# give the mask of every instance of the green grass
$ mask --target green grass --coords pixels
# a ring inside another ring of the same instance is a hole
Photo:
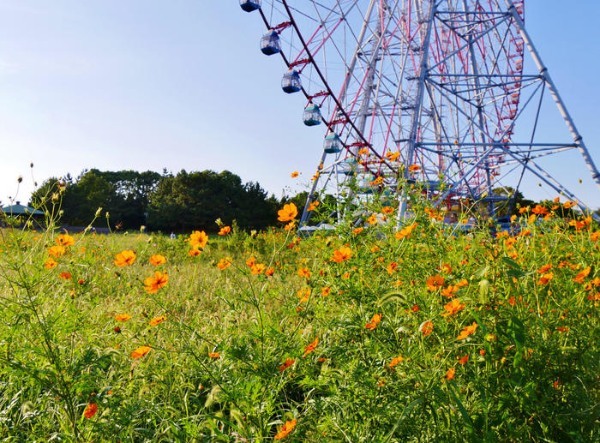
[[[581,442],[600,441],[599,264],[600,234],[593,224],[575,227],[558,218],[529,224],[524,213],[520,235],[491,237],[487,229],[457,236],[423,212],[416,215],[414,231],[399,240],[392,223],[370,226],[358,233],[349,225],[341,225],[336,231],[299,239],[294,231],[276,230],[251,235],[234,229],[228,236],[211,238],[199,255],[190,257],[187,239],[137,233],[107,235],[79,234],[51,270],[44,266],[59,235],[51,229],[40,233],[5,228],[0,234],[0,441],[167,441],[256,442],[273,440],[286,421],[297,419],[296,426],[283,440],[316,442],[499,441]],[[168,273],[168,283],[154,294],[145,291],[144,281],[158,271]],[[117,267],[114,256],[126,249],[135,251],[135,263]],[[335,250],[348,247],[352,257],[339,263],[333,260]],[[141,358],[132,358],[132,352],[144,345],[152,349]],[[157,253],[168,260],[155,267],[148,260]],[[475,332],[459,340],[462,329],[477,324]],[[83,412],[90,403],[99,407],[90,419]],[[222,271],[217,265],[226,256],[233,264]],[[456,298],[456,313],[444,307]],[[132,316],[128,321],[116,321],[118,313]],[[162,316],[167,319],[152,327],[150,321]],[[433,331],[426,336],[425,322],[433,324]],[[254,268],[246,263],[254,256]]]

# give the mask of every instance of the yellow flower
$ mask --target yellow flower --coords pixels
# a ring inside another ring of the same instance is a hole
[[[169,277],[167,273],[163,273],[159,271],[156,271],[153,276],[149,277],[144,280],[144,284],[146,292],[153,294],[159,292],[157,291],[167,285]]]
[[[438,275],[434,275],[427,278],[426,282],[426,286],[428,291],[435,291],[444,286],[445,280],[443,276]]]
[[[193,231],[190,235],[188,239],[189,244],[192,248],[201,249],[205,248],[209,240],[208,235],[203,231]]]
[[[66,246],[64,247],[72,246],[75,242],[74,237],[71,236],[67,234],[62,234],[58,236],[57,236],[55,240],[55,243],[60,246]]]
[[[433,332],[434,326],[433,322],[429,320],[428,320],[424,322],[419,326],[419,333],[420,331],[424,337],[425,335],[425,337],[429,335]]]
[[[48,258],[45,262],[44,264],[44,268],[48,269],[52,269],[56,267],[59,264],[52,258]]]
[[[320,204],[320,202],[315,200],[316,201],[311,202],[306,210],[310,212],[315,210]]]
[[[149,260],[149,263],[155,266],[158,266],[167,262],[167,260],[165,256],[158,254],[154,254],[156,255],[152,255]]]
[[[65,254],[66,250],[64,246],[60,245],[52,245],[48,250],[48,254],[53,257],[57,258]]]
[[[365,324],[365,328],[369,330],[375,330],[380,322],[382,317],[381,314],[375,313],[369,322]]]
[[[135,261],[136,259],[136,255],[134,251],[132,250],[124,250],[116,255],[114,261],[115,266],[123,267],[132,265]]]
[[[152,348],[148,346],[142,346],[131,352],[130,356],[134,359],[139,359],[145,356],[150,352]]]
[[[448,303],[444,306],[445,312],[441,315],[446,316],[454,315],[461,311],[465,308],[465,304],[461,303],[459,299],[453,299]]]
[[[167,320],[166,316],[162,315],[161,316],[155,317],[150,320],[149,325],[152,327],[154,327]]]
[[[298,213],[297,206],[293,203],[288,203],[290,204],[285,204],[283,208],[278,211],[278,220],[282,222],[289,222],[293,220],[297,217]]]
[[[281,440],[288,436],[294,429],[296,427],[297,421],[296,419],[292,419],[287,421],[286,422],[277,433],[274,438],[276,440]]]
[[[404,361],[404,359],[402,356],[398,356],[393,358],[392,359],[388,365],[389,368],[393,368]]]
[[[412,224],[405,227],[399,231],[395,233],[395,238],[399,240],[403,239],[407,237],[413,232],[417,225],[417,223],[412,223]]]
[[[333,256],[331,260],[337,263],[341,263],[350,259],[353,255],[352,251],[349,247],[345,246],[344,246],[334,251]]]
[[[227,258],[222,258],[217,264],[218,269],[223,270],[224,270],[231,266],[232,262],[232,261],[230,258],[226,257]]]
[[[385,156],[390,161],[396,161],[400,157],[400,153],[396,151],[397,152],[394,152],[388,151]]]
[[[299,270],[298,268],[297,275],[300,277],[305,278],[309,278],[311,277],[311,273],[309,269],[307,268],[300,268]]]
[[[463,340],[475,333],[478,327],[478,323],[474,322],[472,324],[463,328],[457,338],[457,340]]]
[[[229,226],[224,226],[219,230],[218,235],[220,236],[224,236],[228,235],[231,231],[231,227]]]

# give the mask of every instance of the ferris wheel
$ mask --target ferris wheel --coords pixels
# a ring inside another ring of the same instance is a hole
[[[280,55],[285,65],[281,86],[284,93],[305,95],[304,124],[323,128],[324,142],[301,223],[307,223],[313,204],[325,194],[359,197],[377,192],[390,194],[397,203],[399,216],[407,212],[406,188],[417,186],[437,205],[456,205],[463,201],[486,202],[491,210],[502,200],[510,201],[522,184],[532,179],[588,211],[585,201],[564,183],[565,164],[581,176],[579,166],[597,190],[600,174],[524,27],[524,0],[262,0],[239,0],[243,11],[258,13],[267,28],[259,44],[264,55]],[[548,100],[565,130],[565,135],[554,135],[555,124],[548,116]]]

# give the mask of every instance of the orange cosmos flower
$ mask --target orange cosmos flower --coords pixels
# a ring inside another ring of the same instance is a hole
[[[278,211],[278,220],[282,222],[288,222],[292,221],[297,217],[298,213],[297,206],[293,203],[288,203],[290,204],[285,204],[283,208]]]
[[[196,247],[194,247],[188,251],[188,256],[192,257],[196,257],[200,255],[202,251],[198,248]]]
[[[468,362],[469,358],[469,356],[467,353],[466,355],[457,357],[458,361],[458,362],[460,365],[464,365]]]
[[[594,231],[590,236],[591,241],[595,242],[599,240],[597,239],[600,239],[600,231]]]
[[[377,214],[373,214],[366,219],[368,220],[366,220],[369,225],[374,225],[378,223],[378,219],[376,215]]]
[[[297,171],[293,171],[290,175],[291,178],[296,178],[301,174]]]
[[[205,248],[209,240],[208,235],[203,231],[193,231],[190,235],[188,239],[189,244],[192,248],[203,249]]]
[[[448,285],[448,286],[442,289],[441,291],[441,295],[447,298],[451,298],[455,296],[459,289],[458,285]]]
[[[321,289],[321,293],[322,297],[326,297],[330,295],[331,289],[330,287],[324,287]]]
[[[541,285],[547,285],[553,279],[554,275],[552,272],[550,272],[542,275],[538,281],[538,284]]]
[[[165,256],[158,254],[154,254],[156,255],[152,255],[149,260],[149,263],[154,266],[158,266],[163,264],[167,262],[167,260]]]
[[[130,356],[134,359],[139,359],[145,356],[150,352],[152,348],[148,346],[142,346],[131,352]]]
[[[286,422],[277,433],[274,438],[276,440],[281,440],[288,436],[294,429],[296,427],[297,421],[296,419],[292,419],[287,421]]]
[[[544,216],[549,214],[549,210],[545,207],[538,204],[531,210],[532,213],[540,216]]]
[[[65,254],[66,250],[64,246],[60,245],[54,245],[49,248],[48,249],[48,254],[53,257],[58,258]]]
[[[52,258],[48,258],[45,262],[44,264],[44,268],[48,269],[52,269],[56,267],[59,264]]]
[[[146,292],[153,294],[159,292],[157,291],[167,285],[169,277],[167,273],[163,273],[159,271],[156,271],[153,276],[149,277],[144,280],[144,284]]]
[[[283,372],[284,371],[290,367],[295,363],[295,360],[291,358],[288,357],[278,368],[279,372]]]
[[[132,250],[124,250],[116,255],[114,260],[114,264],[119,267],[131,266],[134,263],[136,259],[136,255],[134,251]]]
[[[94,416],[95,416],[98,411],[98,405],[95,403],[88,403],[85,408],[83,414],[86,419],[90,419]]]
[[[270,277],[274,275],[275,269],[272,267],[270,267],[265,270],[265,275],[268,277]]]
[[[121,313],[123,314],[119,314],[115,315],[115,320],[119,322],[125,322],[131,319],[132,318],[131,315],[130,315],[126,313]]]
[[[386,215],[390,215],[394,213],[395,211],[395,209],[393,207],[389,206],[384,206],[381,212]]]
[[[457,340],[463,340],[475,333],[478,327],[478,323],[474,322],[472,324],[463,328],[457,338]]]
[[[566,209],[570,209],[576,206],[577,203],[573,201],[566,201],[565,203],[564,201],[563,208]]]
[[[417,172],[421,170],[421,166],[416,164],[413,164],[408,167],[408,171],[411,173],[413,173]]]
[[[297,274],[298,276],[303,278],[307,278],[307,279],[311,277],[311,273],[309,269],[307,268],[300,268],[299,270],[298,268]]]
[[[441,265],[440,270],[440,271],[444,273],[449,274],[452,272],[452,268],[450,264],[445,263]]]
[[[383,184],[384,180],[385,179],[381,176],[380,176],[376,178],[369,184],[372,186],[378,186],[382,184]]]
[[[216,359],[215,360],[220,358],[220,353],[218,352],[209,352],[208,356],[212,359]]]
[[[231,233],[231,227],[229,226],[224,226],[219,230],[218,235],[221,236],[225,236]]]
[[[70,280],[72,278],[72,274],[70,272],[64,271],[66,272],[62,272],[59,274],[59,278],[67,280]]]
[[[311,288],[307,287],[301,289],[297,291],[297,297],[299,298],[299,302],[302,303],[306,303],[309,301],[311,293]]]
[[[394,152],[388,151],[386,154],[386,158],[390,161],[396,161],[400,157],[400,153],[398,152]]]
[[[254,275],[260,275],[265,272],[266,268],[266,265],[261,263],[255,263],[251,268],[251,274]]]
[[[445,375],[445,379],[449,381],[455,378],[455,368],[449,368],[446,373]]]
[[[449,316],[454,315],[461,311],[465,308],[465,304],[461,303],[459,299],[453,299],[448,303],[444,306],[445,312],[441,315],[444,316]]]
[[[433,332],[434,326],[433,322],[429,320],[428,320],[424,322],[419,326],[419,330],[422,334],[425,337],[429,335]]]
[[[218,269],[223,270],[224,270],[231,266],[232,262],[232,260],[228,257],[224,258],[222,258],[217,264]]]
[[[311,353],[315,350],[319,342],[319,340],[317,336],[310,344],[306,346],[304,352],[303,357],[305,357]]]
[[[435,275],[427,278],[426,282],[426,286],[428,291],[435,291],[439,289],[444,285],[445,281],[444,277],[440,275]]]
[[[413,232],[417,225],[417,223],[412,223],[412,224],[405,227],[399,231],[395,233],[395,238],[399,240],[403,239],[407,237]]]
[[[552,264],[545,264],[536,271],[540,274],[548,273],[547,272],[552,269]]]
[[[54,242],[58,245],[67,247],[70,246],[74,245],[75,241],[74,237],[71,236],[67,234],[62,234],[58,236],[57,236]]]
[[[389,275],[393,274],[396,271],[398,267],[398,263],[396,262],[392,262],[387,265],[386,269]]]
[[[369,330],[375,330],[380,322],[382,317],[381,314],[375,313],[369,322],[365,324],[365,328]]]
[[[307,209],[308,212],[316,210],[320,203],[319,201],[314,201],[310,203]]]
[[[364,228],[362,227],[357,227],[359,228],[355,228],[352,230],[352,234],[354,235],[357,235],[363,232],[364,230]]]
[[[351,249],[350,248],[346,246],[342,246],[342,247],[338,249],[333,252],[333,255],[331,260],[337,263],[341,263],[348,260],[352,257],[353,254]]]
[[[588,267],[578,273],[573,279],[573,281],[580,284],[584,283],[585,278],[587,278],[591,271],[591,267]]]
[[[365,147],[360,149],[359,149],[357,153],[360,156],[367,156],[369,153],[369,149]]]
[[[398,356],[393,358],[392,359],[388,365],[389,368],[393,368],[404,361],[404,359],[402,356]]]
[[[154,327],[167,320],[166,316],[162,315],[161,316],[155,317],[154,318],[150,320],[149,325],[152,327]]]

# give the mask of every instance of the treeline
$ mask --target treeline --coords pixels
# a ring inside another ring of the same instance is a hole
[[[203,229],[209,231],[217,229],[216,218],[229,225],[234,219],[239,227],[245,229],[263,229],[276,223],[279,201],[262,189],[258,183],[252,182],[243,183],[240,177],[228,171],[216,172],[209,170],[198,172],[181,171],[175,175],[166,171],[161,174],[153,171],[140,172],[128,170],[114,172],[92,169],[82,172],[76,179],[69,175],[61,179],[55,177],[47,180],[32,194],[30,205],[41,208],[60,204],[61,212],[60,224],[80,227],[89,225],[98,208],[102,208],[102,216],[94,221],[94,226],[109,226],[115,230],[139,229],[142,225],[151,230],[160,230],[164,232],[184,232],[193,229]]]

